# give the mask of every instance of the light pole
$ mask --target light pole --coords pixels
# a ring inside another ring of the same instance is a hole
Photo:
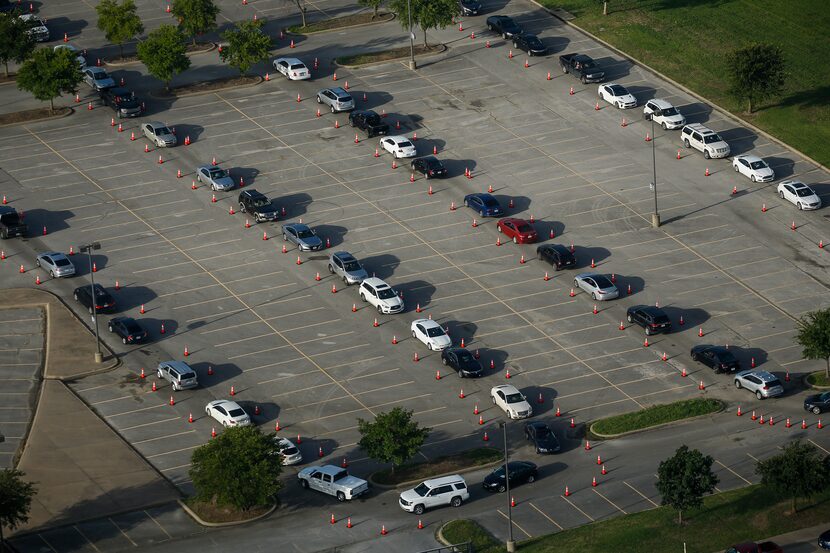
[[[411,0],[407,0],[408,14],[409,31],[410,45],[410,52],[409,69],[414,70],[417,68],[416,63],[414,56],[414,34],[412,31],[412,23],[411,4]]]
[[[661,224],[658,209],[657,193],[656,160],[656,147],[655,145],[656,139],[654,131],[654,120],[651,116],[651,123],[652,129],[651,133],[652,141],[653,175],[652,188],[654,196],[654,212],[652,215],[652,228],[659,228]]]
[[[504,468],[506,492],[508,516],[508,539],[506,543],[506,551],[509,553],[515,553],[515,544],[513,536],[512,505],[510,494],[510,488],[508,462],[507,424],[503,421],[499,421],[499,426],[503,431],[504,459]]]
[[[97,241],[92,243],[80,246],[79,250],[88,254],[90,277],[91,275],[91,286],[90,293],[92,314],[95,328],[96,347],[95,358],[95,363],[101,363],[103,359],[100,344],[96,304],[96,299],[93,267],[92,254],[92,250],[99,250],[101,246]]]

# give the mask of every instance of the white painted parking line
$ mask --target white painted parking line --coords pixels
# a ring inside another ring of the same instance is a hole
[[[54,553],[58,553],[58,552],[46,539],[43,535],[44,534],[39,532],[37,535],[46,546]]]
[[[820,445],[811,439],[808,438],[807,442],[808,441],[815,446],[823,451],[825,454],[830,455],[830,451]]]
[[[619,511],[623,514],[628,514],[625,510],[620,507],[613,502],[595,488],[591,488],[594,493],[603,499],[607,502],[613,507]]]
[[[622,482],[633,491],[639,495],[644,499],[650,503],[651,503],[654,508],[659,507],[659,505],[635,488],[632,485],[625,481]]]
[[[119,525],[115,523],[111,517],[108,517],[108,519],[113,525],[119,531],[123,537],[127,539],[131,544],[133,546],[138,548],[138,544],[130,538]]]
[[[534,537],[518,524],[515,519],[513,519],[512,524],[522,532],[529,538],[530,538]],[[508,519],[508,516],[501,511],[501,509],[497,509],[497,512],[502,515],[505,519]]]
[[[191,450],[201,447],[202,443],[198,445],[196,445],[165,452],[147,456],[144,458],[149,459],[156,458],[164,456]]]
[[[179,416],[172,417],[157,421],[135,425],[118,429],[121,433],[131,430],[139,428],[143,428],[148,426],[152,426],[158,424],[162,424],[177,420],[181,420]]]
[[[752,485],[752,482],[751,482],[742,476],[726,465],[719,460],[716,459],[715,462],[722,467],[743,481],[748,485]]]
[[[187,434],[194,433],[196,430],[189,430],[185,431],[167,435],[159,436],[147,439],[136,441],[130,442],[134,445],[137,445],[150,442],[161,440],[168,439]]]
[[[73,524],[72,526],[77,532],[93,549],[96,553],[101,553],[101,551],[81,530],[78,526],[77,524]]]
[[[561,531],[565,529],[548,515],[545,513],[534,504],[528,500],[528,505],[537,511],[541,515],[546,519],[557,527]]]
[[[592,522],[595,522],[595,519],[589,515],[575,504],[569,499],[563,495],[560,495],[561,498],[569,504],[575,509]]]

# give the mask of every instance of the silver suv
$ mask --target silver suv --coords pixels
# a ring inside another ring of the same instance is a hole
[[[341,251],[331,254],[328,265],[329,272],[342,278],[346,285],[358,284],[368,277],[367,271],[362,267],[357,259],[348,252]]]
[[[681,137],[686,148],[693,148],[703,152],[705,159],[716,158],[723,158],[729,156],[730,152],[730,147],[716,132],[698,123],[685,125],[681,131]]]
[[[157,370],[158,378],[170,381],[174,391],[198,387],[197,375],[194,370],[186,363],[182,361],[166,361],[159,364]]]
[[[317,93],[316,99],[318,104],[324,104],[329,106],[332,113],[344,111],[349,111],[355,109],[355,103],[351,95],[341,87],[334,87],[321,90]]]
[[[381,279],[375,277],[371,277],[363,280],[360,286],[359,294],[362,301],[372,304],[380,314],[389,314],[402,312],[404,307],[404,302],[392,288]]]
[[[738,389],[744,388],[755,393],[758,400],[782,395],[784,391],[783,387],[779,379],[774,375],[766,371],[756,370],[745,370],[735,374],[734,381],[735,387]]]

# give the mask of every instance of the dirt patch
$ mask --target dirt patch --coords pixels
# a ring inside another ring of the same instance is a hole
[[[246,521],[256,518],[264,514],[270,510],[272,506],[258,506],[246,511],[242,511],[232,507],[215,505],[211,503],[188,499],[186,502],[187,506],[203,521],[211,523],[222,523]]]
[[[336,58],[337,63],[344,66],[358,66],[373,63],[410,58],[410,46],[402,47],[384,51],[345,56]],[[420,56],[441,53],[448,48],[444,45],[419,45],[414,47],[414,56]]]
[[[172,88],[170,92],[162,91],[155,95],[159,97],[172,97],[185,96],[210,92],[223,89],[254,85],[262,82],[263,78],[259,76],[237,76],[235,77],[227,77],[214,80],[199,82]]]
[[[377,17],[373,18],[373,12],[363,12],[314,22],[303,27],[299,25],[292,26],[287,29],[288,32],[296,34],[307,34],[349,27],[377,23],[381,23],[389,21],[394,18],[394,14],[390,13],[379,13]]]
[[[389,469],[385,469],[372,474],[372,480],[378,484],[385,485],[396,485],[406,482],[426,479],[437,475],[450,473],[495,462],[502,458],[503,453],[497,448],[477,448],[455,454],[437,458],[427,462],[410,464],[399,467],[393,472]]]
[[[56,118],[68,115],[74,110],[69,107],[62,107],[56,108],[53,112],[49,107],[40,108],[4,114],[0,114],[0,126],[11,125],[47,119]]]
[[[192,42],[188,42],[185,46],[185,53],[189,55],[202,53],[210,51],[216,48],[216,44],[212,42],[198,42],[194,45]],[[101,61],[108,65],[118,66],[132,64],[141,62],[136,52],[131,54],[105,60]]]
[[[3,75],[0,75],[0,85],[5,84],[15,83],[17,75],[13,73],[12,73],[7,76]]]

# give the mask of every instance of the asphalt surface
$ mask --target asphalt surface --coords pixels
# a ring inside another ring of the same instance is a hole
[[[107,337],[124,362],[122,370],[75,381],[74,390],[174,484],[189,492],[189,455],[220,426],[203,415],[206,402],[234,395],[265,431],[280,423],[282,435],[298,439],[307,462],[349,463],[354,474],[365,476],[374,466],[357,448],[356,420],[399,406],[413,410],[419,422],[434,429],[422,452],[428,458],[481,443],[485,430],[496,448],[500,413],[488,402],[489,389],[507,377],[531,400],[536,418],[550,421],[567,445],[563,455],[541,460],[520,443],[521,423],[510,424],[513,455],[540,462],[543,478],[516,496],[517,540],[655,506],[655,466],[683,442],[715,456],[723,490],[757,481],[752,465],[786,440],[803,435],[826,450],[830,444],[811,414],[803,431],[799,377],[821,365],[803,360],[793,340],[796,317],[826,304],[827,263],[818,243],[826,234],[823,212],[803,213],[777,199],[774,184],[754,185],[733,172],[727,160],[709,160],[681,146],[678,133],[645,126],[638,110],[595,109],[596,90],[558,72],[557,55],[569,50],[590,54],[642,101],[656,96],[671,100],[691,122],[704,122],[728,140],[734,155],[751,151],[767,159],[780,178],[798,177],[826,197],[827,175],[776,143],[768,141],[616,56],[524,1],[491,5],[540,35],[552,54],[528,60],[485,29],[483,16],[466,19],[463,27],[430,34],[451,46],[447,54],[421,62],[416,74],[396,62],[357,70],[337,69],[338,84],[348,84],[359,105],[381,111],[415,141],[420,155],[436,150],[452,174],[447,180],[410,180],[405,159],[393,170],[388,153],[375,158],[376,139],[355,138],[344,114],[316,116],[315,91],[334,84],[331,57],[347,52],[402,43],[397,22],[308,37],[289,53],[322,63],[311,82],[293,83],[278,78],[254,87],[168,101],[148,99],[149,119],[162,119],[193,144],[146,153],[135,121],[124,121],[121,134],[111,126],[108,108],[80,109],[69,118],[0,130],[0,165],[14,177],[3,189],[33,229],[49,228],[38,240],[59,252],[93,239],[101,242],[95,279],[113,290],[121,313],[139,318],[152,334],[151,344],[127,348]],[[318,494],[300,494],[288,468],[283,514],[254,525],[161,547],[204,549],[212,542],[275,543],[274,528],[298,528],[287,541],[299,552],[375,538],[382,524],[396,536],[417,523],[398,508],[392,491],[343,507]],[[648,405],[701,395],[724,398],[731,412],[673,429],[607,442],[587,453],[578,437],[569,440],[567,426]],[[535,259],[535,245],[497,244],[495,224],[462,207],[464,194],[490,189],[513,216],[531,218],[545,242],[573,244],[580,267],[558,274]],[[762,402],[687,357],[691,345],[726,342],[742,362],[792,378],[784,398]],[[345,249],[403,294],[406,314],[379,317],[326,271],[327,252]],[[214,159],[237,179],[271,197],[286,212],[279,223],[247,226],[245,214],[228,215],[239,191],[213,194],[201,185],[191,190],[195,168]],[[429,315],[482,357],[486,378],[466,381],[447,374],[438,357],[409,337],[409,322]],[[429,527],[459,514],[479,519],[504,538],[504,500],[477,490],[481,475],[472,474],[473,501],[458,511],[436,510],[423,518]],[[624,323],[626,306],[659,303],[679,331],[644,342],[642,329]],[[330,243],[331,250],[311,254],[281,253],[280,223],[303,220]],[[184,349],[203,386],[175,394],[160,380],[152,393],[153,369],[162,360],[183,358]],[[593,270],[615,276],[622,298],[596,305],[582,291],[570,296],[574,273]],[[194,57],[195,69],[182,80],[225,72],[212,53]],[[652,230],[652,144],[655,148],[661,229]],[[0,274],[4,286],[31,285],[34,272],[21,275],[8,261]],[[780,422],[763,428],[731,413],[739,404]],[[41,284],[65,297],[89,276],[83,268],[73,280]],[[112,72],[140,90],[154,90],[133,68]],[[328,525],[330,511],[362,522],[349,532]],[[8,242],[5,251],[34,259],[21,242]],[[259,14],[279,14],[275,3],[255,3]],[[343,9],[340,3],[314,3],[327,14]],[[599,475],[596,453],[605,461],[609,474]],[[85,29],[76,42],[101,40]],[[23,96],[6,87],[0,89],[4,105],[7,95]],[[311,515],[321,522],[305,531]],[[472,413],[477,403],[485,423]],[[786,430],[786,416],[798,424]]]

